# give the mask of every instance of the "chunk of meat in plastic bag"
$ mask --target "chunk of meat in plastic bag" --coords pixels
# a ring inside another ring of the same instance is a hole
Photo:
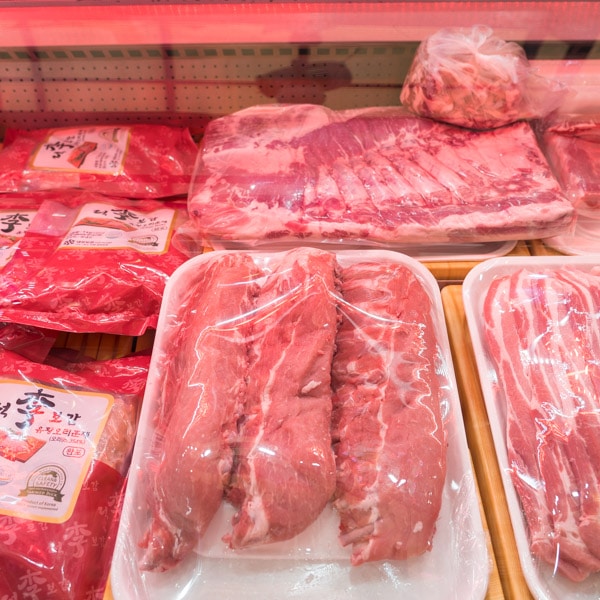
[[[420,44],[404,82],[400,97],[401,103],[416,114],[455,125],[477,129],[488,129],[503,126],[519,120],[541,118],[556,109],[566,97],[567,90],[562,84],[539,75],[530,64],[522,47],[513,42],[507,42],[495,36],[491,28],[484,26],[475,26],[471,28],[447,28],[434,33]]]

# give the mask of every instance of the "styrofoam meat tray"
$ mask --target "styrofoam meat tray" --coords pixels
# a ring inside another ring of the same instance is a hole
[[[507,458],[505,405],[505,398],[495,390],[493,382],[496,378],[494,366],[489,360],[487,347],[483,339],[481,316],[483,312],[483,304],[488,290],[494,278],[509,274],[519,269],[526,268],[533,270],[545,268],[557,268],[567,265],[584,269],[590,269],[598,264],[598,257],[513,257],[497,258],[478,265],[466,276],[463,285],[463,297],[466,317],[472,341],[474,353],[499,465],[520,561],[526,581],[534,597],[539,600],[598,600],[600,596],[600,574],[592,575],[582,583],[575,583],[560,575],[553,573],[552,567],[535,558],[530,552],[527,527],[518,496],[512,483]]]
[[[116,600],[129,599],[259,599],[263,600],[289,598],[341,600],[385,598],[459,600],[482,599],[487,591],[491,563],[488,555],[451,358],[438,284],[428,270],[414,259],[391,251],[337,251],[337,259],[342,265],[369,259],[405,264],[419,277],[432,300],[438,345],[438,371],[445,394],[443,408],[448,437],[447,472],[442,505],[432,550],[424,555],[405,561],[368,563],[354,568],[349,562],[350,550],[341,547],[338,541],[338,520],[333,508],[327,507],[316,522],[293,540],[263,546],[253,550],[230,550],[221,540],[234,510],[224,503],[197,552],[175,568],[164,573],[143,572],[137,567],[141,552],[138,546],[146,519],[146,498],[151,492],[144,488],[143,472],[153,432],[153,419],[170,338],[165,332],[174,330],[178,311],[192,282],[202,276],[203,264],[228,251],[216,251],[193,258],[177,269],[168,283],[159,319],[148,381],[111,572],[112,591]],[[249,252],[259,266],[266,260],[276,260],[277,253]]]
[[[424,243],[406,244],[386,244],[382,249],[398,252],[424,262],[438,262],[465,261],[474,262],[507,255],[515,248],[517,241],[512,239],[507,241],[485,242],[475,242],[460,244],[445,243],[431,244]],[[337,243],[333,241],[321,242],[323,243],[306,244],[326,250],[336,251],[345,250],[377,250],[377,246],[349,242],[345,243]],[[218,250],[248,250],[257,249],[256,244],[240,242],[215,240],[211,242],[211,247]],[[279,243],[275,241],[271,243],[261,242],[260,247],[261,251],[277,251],[292,248],[292,243]]]
[[[600,254],[600,209],[591,216],[581,213],[578,214],[573,231],[562,235],[544,239],[544,243],[550,247],[558,251],[568,255],[581,256]]]

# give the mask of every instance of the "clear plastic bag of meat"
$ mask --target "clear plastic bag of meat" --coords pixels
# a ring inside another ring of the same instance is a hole
[[[520,120],[544,117],[559,107],[564,100],[568,92],[563,84],[543,77],[531,66],[522,47],[513,42],[507,42],[495,36],[491,28],[481,25],[470,28],[448,28],[440,30],[422,41],[419,46],[403,85],[400,98],[402,104],[416,114],[463,127],[478,129],[488,129],[500,127]]]
[[[100,126],[85,126],[30,130],[8,129],[5,134],[3,146],[0,152],[0,192],[22,192],[63,189],[82,189],[98,193],[129,198],[160,198],[187,194],[197,151],[196,145],[187,129],[159,125],[137,124],[122,126],[107,124]]]
[[[542,147],[556,175],[579,214],[583,215],[587,218],[600,220],[600,112],[585,113],[557,113],[540,122],[538,126]]]
[[[306,599],[329,597],[362,598],[366,587],[383,598],[395,597],[400,589],[411,597],[436,598],[443,588],[445,598],[482,598],[486,590],[489,565],[439,303],[439,288],[430,273],[416,261],[392,252],[335,253],[314,248],[300,247],[275,253],[216,251],[192,258],[174,273],[165,292],[132,468],[113,564],[112,585],[115,598],[169,598],[176,589],[185,588],[192,597],[236,596],[266,600],[301,594]]]
[[[87,192],[65,191],[44,201],[11,258],[0,273],[0,320],[62,331],[82,333],[88,332],[138,336],[156,325],[164,288],[168,278],[188,257],[171,243],[173,232],[187,219],[186,202],[182,200],[139,200],[104,196]]]
[[[4,598],[55,598],[59,600],[78,600],[103,597],[109,574],[116,533],[137,425],[137,420],[148,372],[149,356],[135,356],[105,361],[86,362],[64,370],[29,360],[0,348],[0,479],[2,486],[0,501],[0,596]]]
[[[466,313],[491,426],[518,549],[525,576],[534,597],[550,600],[593,600],[600,596],[600,462],[598,458],[600,417],[600,365],[598,359],[600,344],[600,269],[595,257],[536,257],[522,260],[494,259],[475,268],[465,280],[463,291]]]

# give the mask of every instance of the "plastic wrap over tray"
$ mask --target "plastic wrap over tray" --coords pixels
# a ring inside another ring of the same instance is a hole
[[[600,595],[600,525],[598,435],[600,424],[600,365],[598,361],[600,344],[600,271],[594,257],[536,257],[531,259],[493,259],[476,267],[466,277],[463,290],[467,319],[472,336],[477,364],[522,566],[530,588],[536,598],[547,600],[590,600]]]
[[[268,244],[341,244],[383,247],[412,243],[466,243],[548,237],[566,230],[572,222],[573,210],[549,168],[528,123],[519,123],[491,131],[473,131],[413,116],[400,106],[334,111],[319,105],[259,105],[213,120],[208,126],[200,148],[187,206],[199,238],[213,247]]]
[[[367,591],[380,597],[433,598],[482,598],[487,588],[489,564],[436,281],[418,261],[390,251],[330,251],[300,247],[282,253],[215,251],[189,260],[170,278],[161,311],[148,384],[112,570],[112,587],[116,599],[243,597],[362,598]]]
[[[600,220],[600,112],[583,112],[570,114],[558,113],[539,124],[543,150],[547,156],[551,166],[577,211],[586,217]]]

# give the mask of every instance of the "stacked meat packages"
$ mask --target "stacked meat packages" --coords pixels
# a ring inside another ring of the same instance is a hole
[[[133,347],[109,360],[60,352],[53,346],[59,332],[136,336],[155,326],[167,277],[188,258],[172,244],[173,233],[186,218],[186,194],[197,151],[188,130],[139,125],[86,127],[30,131],[8,130],[0,156],[0,489],[0,597],[74,600],[103,597],[108,578],[121,506],[149,364],[148,354],[125,356]]]

